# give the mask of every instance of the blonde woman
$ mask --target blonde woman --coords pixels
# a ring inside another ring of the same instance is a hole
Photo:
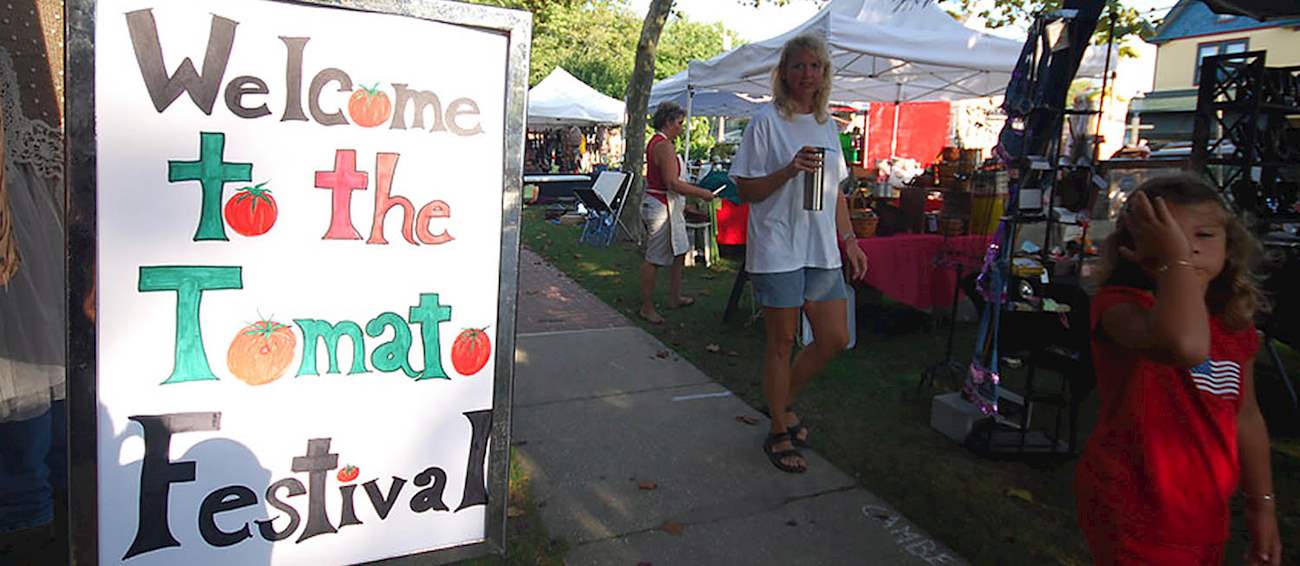
[[[681,294],[681,281],[685,255],[689,248],[684,219],[685,196],[693,196],[708,201],[714,198],[714,193],[683,180],[685,165],[675,151],[672,141],[683,133],[686,114],[677,104],[665,102],[658,106],[652,120],[652,127],[656,130],[646,146],[646,180],[641,212],[647,235],[645,258],[641,269],[640,280],[642,304],[638,315],[656,325],[665,321],[655,308],[653,300],[658,268],[669,267],[669,307],[674,308],[692,305],[695,299]]]
[[[837,127],[829,115],[828,102],[831,85],[831,66],[824,40],[806,34],[787,41],[772,76],[773,102],[753,115],[729,170],[743,199],[750,204],[747,232],[746,269],[753,283],[757,301],[762,305],[766,338],[763,366],[763,386],[772,425],[764,444],[764,453],[779,470],[792,473],[806,472],[806,461],[797,448],[807,447],[808,430],[789,408],[798,392],[847,346],[848,334],[846,309],[847,291],[842,268],[847,263],[850,277],[860,279],[867,271],[867,259],[855,242],[845,197],[836,187],[850,176],[839,148]],[[804,174],[824,167],[824,201],[820,211],[804,210],[802,199]],[[801,309],[806,313],[813,329],[814,341],[794,355],[795,335]],[[824,148],[824,160],[814,149]]]

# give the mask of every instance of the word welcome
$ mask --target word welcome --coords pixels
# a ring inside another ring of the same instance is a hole
[[[357,485],[338,485],[340,504],[338,525],[332,523],[325,505],[325,497],[331,471],[339,468],[339,454],[330,452],[332,438],[308,439],[305,455],[292,458],[292,472],[306,473],[307,485],[294,476],[278,480],[265,487],[262,498],[282,515],[240,523],[230,531],[217,525],[216,517],[259,504],[257,493],[248,486],[232,485],[219,488],[206,495],[199,506],[197,521],[203,542],[217,548],[233,546],[253,537],[253,524],[264,541],[273,542],[285,540],[299,532],[295,545],[317,536],[335,534],[342,528],[364,524],[358,516],[355,494]],[[197,412],[131,416],[143,428],[145,449],[138,489],[138,521],[135,535],[122,560],[166,548],[182,546],[170,530],[169,511],[172,485],[197,481],[200,461],[172,461],[169,456],[172,437],[176,434],[220,430],[221,412]],[[483,474],[492,422],[491,410],[462,413],[470,421],[472,430],[467,457],[467,472],[460,503],[454,512],[489,503]],[[408,506],[411,512],[450,511],[443,498],[448,476],[442,468],[431,465],[413,476],[413,483],[419,490],[410,496]],[[377,478],[362,483],[372,510],[380,522],[386,520],[403,493],[407,480],[393,474],[386,489],[381,489]],[[307,495],[306,523],[299,509],[285,500]],[[355,478],[356,468],[349,468],[350,475],[342,477],[348,482]],[[273,523],[280,518],[288,519],[283,528],[277,528]],[[223,524],[232,525],[231,518],[225,518]],[[214,463],[214,469],[229,463]]]
[[[484,133],[481,125],[475,118],[481,114],[477,102],[467,97],[455,98],[443,108],[440,97],[432,91],[412,89],[405,83],[393,83],[395,103],[389,104],[386,93],[377,92],[377,87],[361,87],[354,93],[350,74],[334,67],[327,67],[318,71],[308,84],[306,100],[311,120],[326,127],[350,124],[342,110],[326,111],[321,104],[322,93],[330,83],[338,84],[337,92],[349,94],[342,98],[348,105],[355,124],[365,127],[379,126],[391,114],[390,129],[405,130],[408,109],[412,112],[412,129],[423,129],[426,112],[431,116],[429,132],[447,132],[459,136],[471,136]],[[172,75],[167,73],[156,22],[150,8],[125,13],[131,40],[139,69],[152,103],[158,113],[162,113],[184,92],[204,114],[211,115],[234,45],[238,22],[213,14],[201,73],[190,59],[185,57]],[[281,37],[286,49],[285,76],[286,92],[280,122],[309,121],[303,110],[303,59],[310,37]],[[224,90],[224,103],[231,113],[246,120],[260,118],[273,114],[266,104],[247,100],[251,97],[269,95],[271,92],[265,80],[256,76],[240,75],[228,81]]]

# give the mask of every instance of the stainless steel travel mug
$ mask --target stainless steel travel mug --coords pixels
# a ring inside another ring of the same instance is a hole
[[[824,178],[826,148],[814,148],[815,153],[821,158],[822,166],[810,172],[804,172],[804,178],[803,209],[809,211],[819,211],[823,209]]]

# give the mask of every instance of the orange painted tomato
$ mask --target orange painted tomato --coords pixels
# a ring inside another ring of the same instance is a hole
[[[491,344],[485,329],[467,329],[458,335],[452,345],[451,354],[452,363],[457,372],[465,377],[479,372],[486,364],[491,354]]]
[[[363,127],[376,127],[387,121],[392,109],[390,99],[386,93],[378,90],[378,83],[373,87],[367,87],[363,85],[352,94],[348,103],[348,111],[354,123]]]
[[[227,224],[238,233],[244,236],[258,236],[266,233],[272,228],[278,216],[278,207],[270,189],[264,189],[265,182],[252,187],[241,188],[229,199],[224,208],[224,214]]]
[[[227,362],[229,370],[239,379],[250,385],[260,385],[269,383],[283,376],[292,361],[296,345],[296,338],[290,327],[270,320],[263,320],[244,327],[236,336],[228,349]]]
[[[356,479],[359,475],[359,468],[352,465],[348,465],[341,469],[340,469],[336,476],[337,480],[342,483],[347,483]]]

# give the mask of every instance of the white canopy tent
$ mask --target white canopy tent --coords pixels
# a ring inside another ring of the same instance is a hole
[[[1024,42],[987,34],[962,25],[933,2],[900,3],[896,0],[833,0],[809,20],[776,37],[739,47],[705,61],[691,61],[687,70],[656,85],[660,99],[715,91],[760,97],[771,93],[771,72],[777,65],[782,47],[790,38],[809,33],[822,37],[828,45],[833,69],[831,100],[840,103],[929,101],[980,98],[1001,94],[1007,87]],[[1100,77],[1104,70],[1105,50],[1090,50],[1080,68],[1079,77]],[[687,104],[688,112],[697,105]]]
[[[885,101],[898,102],[979,98],[1000,94],[1006,87],[1024,42],[998,37],[965,27],[932,2],[900,3],[896,0],[834,0],[812,18],[780,36],[736,48],[706,61],[691,61],[683,86],[698,91],[713,90],[762,96],[771,94],[770,73],[777,63],[782,46],[792,38],[809,32],[825,39],[831,54],[834,76],[831,100],[841,102]],[[1080,76],[1101,77],[1104,53],[1091,53],[1080,68]]]
[[[654,84],[647,108],[652,112],[661,103],[667,101],[673,102],[689,111],[694,116],[726,117],[749,116],[771,98],[770,96],[756,96],[722,91],[715,89],[696,90],[692,89],[688,93],[687,82],[687,71],[685,70]]]
[[[529,91],[528,100],[527,123],[529,128],[576,125],[581,126],[604,125],[618,126],[624,123],[624,102],[604,95],[576,78],[560,67],[556,67],[550,74]]]

